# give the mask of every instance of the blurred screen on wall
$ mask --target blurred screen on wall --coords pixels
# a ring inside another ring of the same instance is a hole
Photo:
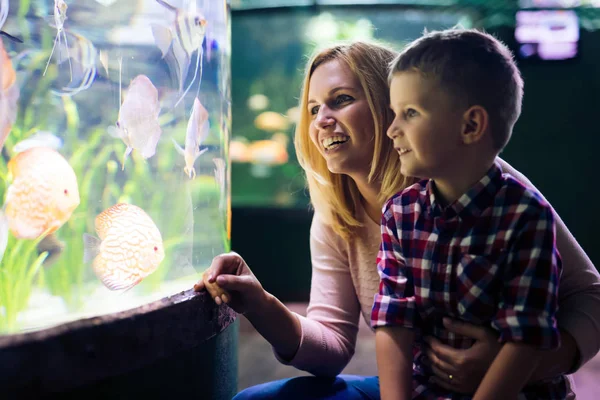
[[[571,59],[577,56],[579,41],[579,19],[574,10],[521,10],[516,13],[515,39],[519,43],[518,56],[522,58],[538,58],[542,60],[558,60]]]
[[[600,7],[600,0],[519,0],[519,8],[564,8],[587,7]]]

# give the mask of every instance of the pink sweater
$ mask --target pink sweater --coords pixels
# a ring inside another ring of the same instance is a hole
[[[310,242],[312,262],[312,277],[310,299],[306,317],[297,315],[302,327],[301,343],[293,359],[287,361],[276,355],[281,362],[319,376],[335,376],[343,370],[354,354],[360,314],[369,323],[374,294],[378,291],[379,278],[376,267],[376,258],[380,243],[380,227],[367,216],[361,208],[357,219],[365,224],[349,242],[341,238],[315,214],[310,231]],[[574,337],[581,354],[577,368],[595,355],[600,347],[600,278],[593,266],[571,265],[564,263],[559,292],[558,324]]]

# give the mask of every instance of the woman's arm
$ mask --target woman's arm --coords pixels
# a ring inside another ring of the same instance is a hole
[[[382,400],[399,399],[411,400],[412,396],[412,366],[413,362],[412,347],[414,340],[414,331],[406,328],[386,326],[377,328],[375,333],[376,343],[376,349],[381,398]]]
[[[234,253],[216,257],[211,267],[213,274],[212,280],[231,293],[231,298],[228,303],[234,310],[244,314],[257,330],[273,347],[276,357],[283,363],[320,376],[334,376],[340,373],[354,354],[360,308],[355,292],[348,264],[348,260],[343,250],[344,242],[315,215],[311,229],[311,256],[313,265],[310,300],[306,317],[293,313],[275,297],[266,292],[240,256]],[[196,290],[205,289],[201,280],[196,286]]]
[[[556,243],[562,259],[563,268],[559,286],[559,308],[557,316],[558,325],[561,332],[561,348],[552,352],[547,352],[542,356],[544,360],[531,378],[535,379],[554,376],[558,373],[572,373],[597,354],[600,349],[600,276],[588,256],[578,243],[558,214],[553,208],[553,214],[556,226]],[[503,170],[513,176],[528,187],[543,196],[537,189],[526,177],[503,160],[499,159]],[[556,366],[562,366],[559,372]]]
[[[301,328],[298,319],[286,306],[273,296],[264,290],[262,286],[241,256],[233,252],[220,255],[214,258],[209,269],[208,279],[209,283],[217,283],[220,287],[229,291],[229,297],[226,301],[229,306],[237,312],[245,315],[255,328],[282,356],[291,358],[297,351],[301,337]],[[206,283],[201,279],[194,287],[197,292],[206,288]],[[221,298],[214,298],[217,303],[222,302]]]

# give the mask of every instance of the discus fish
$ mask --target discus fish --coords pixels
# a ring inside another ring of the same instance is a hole
[[[8,227],[15,237],[21,239],[36,239],[42,235],[54,232],[68,220],[80,202],[77,180],[75,173],[65,158],[55,150],[43,147],[35,147],[19,153],[9,161],[8,166],[9,175],[13,180],[7,191],[4,209]]]
[[[94,226],[100,239],[88,234],[83,234],[84,250],[84,262],[92,262],[93,270],[105,286],[111,290],[127,290],[133,287],[156,270],[164,258],[164,249],[161,234],[151,217],[139,207],[125,203],[118,203],[105,210],[96,217]]]
[[[152,157],[155,153],[158,142],[162,133],[158,120],[158,116],[160,111],[158,95],[158,91],[147,76],[143,75],[138,75],[131,82],[125,98],[120,108],[116,128],[110,127],[109,134],[122,140],[127,146],[123,158],[122,169],[124,169],[125,162],[130,153],[135,149],[139,150],[145,159]]]
[[[197,175],[194,167],[194,163],[197,158],[207,150],[207,148],[200,150],[200,146],[208,135],[210,130],[208,113],[197,98],[195,98],[192,112],[188,121],[185,143],[185,149],[182,149],[174,139],[172,139],[176,150],[184,157],[185,163],[184,172],[191,180]]]
[[[60,47],[61,43],[61,33],[62,35],[62,40],[64,40],[64,46],[66,47],[67,57],[69,64],[71,81],[72,79],[72,67],[69,52],[68,44],[64,28],[64,23],[67,18],[66,13],[68,7],[64,0],[54,0],[54,12],[53,16],[54,22],[54,26],[57,31],[52,49],[44,71],[43,76],[45,76],[48,67],[51,59],[56,47],[57,43]]]
[[[200,68],[200,82],[202,78],[201,61],[203,53],[202,45],[204,40],[207,21],[202,14],[196,12],[186,11],[175,7],[162,0],[155,0],[160,4],[169,10],[175,12],[175,19],[172,25],[168,27],[155,24],[151,25],[152,31],[155,41],[161,52],[163,58],[170,53],[174,59],[176,73],[179,85],[179,92],[182,92],[184,83],[186,79],[192,55],[197,50],[195,71],[192,80],[175,104],[174,107],[178,105],[185,95],[189,90],[196,79]]]
[[[0,149],[1,149],[16,119],[17,113],[17,101],[19,97],[19,87],[16,83],[16,74],[11,61],[4,47],[2,40],[0,38]]]

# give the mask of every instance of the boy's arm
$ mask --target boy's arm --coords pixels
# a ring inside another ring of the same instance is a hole
[[[411,399],[412,391],[412,346],[414,339],[413,329],[419,318],[415,306],[413,279],[405,264],[400,244],[398,227],[403,225],[396,218],[403,218],[402,212],[395,216],[393,203],[390,199],[383,208],[381,227],[382,240],[377,258],[377,268],[380,278],[379,291],[375,295],[371,315],[371,325],[376,331],[376,352],[382,398],[386,400],[391,399]]]
[[[380,327],[375,330],[377,362],[380,386],[381,400],[410,400],[412,397],[412,365],[413,361],[412,350],[412,346],[414,339],[414,332],[410,329],[399,327]]]
[[[518,343],[506,343],[499,352],[474,395],[473,400],[508,400],[517,399],[519,393],[524,386],[535,369],[538,365],[541,355],[541,351],[535,347]]]

